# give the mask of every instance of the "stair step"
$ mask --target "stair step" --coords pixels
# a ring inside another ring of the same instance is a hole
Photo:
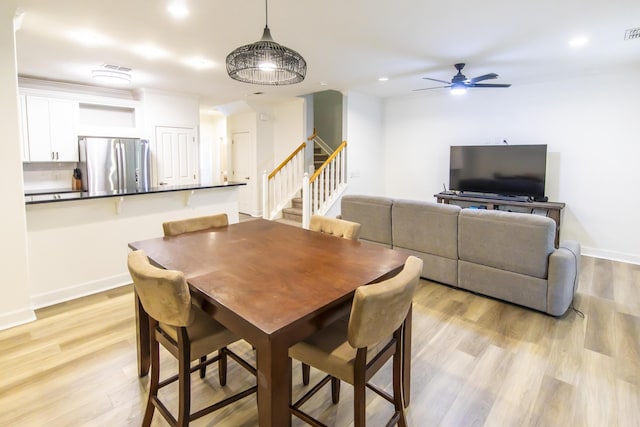
[[[302,223],[302,209],[294,208],[284,208],[282,211],[284,220],[285,219],[290,220]]]
[[[302,198],[298,197],[292,199],[292,204],[291,208],[298,209],[302,210]]]

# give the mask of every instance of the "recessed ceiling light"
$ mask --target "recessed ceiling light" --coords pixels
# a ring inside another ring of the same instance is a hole
[[[69,37],[77,42],[87,46],[102,46],[111,44],[111,39],[90,29],[83,29],[79,30],[75,30],[68,33]]]
[[[145,45],[140,45],[133,47],[133,51],[139,55],[151,60],[163,58],[170,56],[167,51],[154,45],[150,44],[143,44]]]
[[[387,77],[382,77],[378,78],[378,81],[383,82],[385,82],[389,80],[389,78]]]
[[[204,69],[211,68],[215,65],[214,64],[213,62],[205,58],[199,57],[192,57],[194,58],[189,58],[182,61],[184,64],[189,66],[195,69],[200,70]]]
[[[189,13],[189,11],[186,5],[183,1],[173,1],[173,2],[169,4],[168,9],[169,13],[175,18],[180,19],[185,18]]]
[[[577,48],[582,47],[588,44],[589,43],[589,39],[587,37],[583,36],[573,37],[569,42],[569,46],[573,48]]]

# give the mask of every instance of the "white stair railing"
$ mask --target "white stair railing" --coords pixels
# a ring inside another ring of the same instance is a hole
[[[303,212],[302,227],[308,229],[311,216],[315,214],[324,215],[345,190],[347,185],[346,176],[346,151],[347,142],[343,141],[341,145],[336,149],[322,166],[309,178],[308,174],[304,174],[302,187],[303,205]]]
[[[282,162],[274,171],[269,174],[265,171],[263,175],[263,218],[272,220],[280,216],[283,208],[286,207],[293,197],[301,190],[303,181],[305,159],[304,158],[306,143],[302,143],[299,147]]]

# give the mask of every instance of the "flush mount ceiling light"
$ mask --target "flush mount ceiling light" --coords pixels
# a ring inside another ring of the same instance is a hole
[[[232,79],[247,83],[269,85],[285,85],[298,83],[304,80],[306,73],[306,60],[297,52],[273,41],[268,25],[268,15],[267,0],[265,0],[265,26],[262,38],[257,42],[237,48],[226,57],[226,65],[228,74]]]
[[[573,37],[569,42],[569,46],[573,48],[580,48],[585,46],[589,43],[589,39],[587,37],[583,36]]]
[[[185,18],[189,14],[189,10],[184,2],[176,0],[169,4],[167,8],[169,12],[174,18],[179,19]]]
[[[105,65],[101,68],[92,70],[92,78],[99,81],[106,83],[113,84],[126,84],[130,83],[132,78],[130,73],[131,69],[114,65]]]

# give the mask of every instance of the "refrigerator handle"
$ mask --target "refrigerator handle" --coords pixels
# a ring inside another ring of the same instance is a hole
[[[118,191],[123,193],[125,185],[124,179],[125,179],[124,167],[125,167],[123,156],[123,148],[121,140],[116,143],[117,158],[118,184]]]

